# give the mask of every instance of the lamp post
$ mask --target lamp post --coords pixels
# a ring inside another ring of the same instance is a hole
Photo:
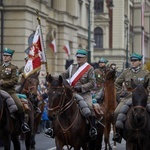
[[[91,10],[90,12],[91,0],[88,0],[89,4],[88,11],[88,63],[91,63],[91,50],[90,46],[91,38],[91,25],[90,20],[91,20],[90,16]]]
[[[125,67],[128,68],[129,67],[128,58],[128,50],[129,52],[128,48],[129,36],[129,21],[127,17],[128,16],[125,16],[125,20],[126,28],[126,34],[127,38],[126,43],[126,60]]]

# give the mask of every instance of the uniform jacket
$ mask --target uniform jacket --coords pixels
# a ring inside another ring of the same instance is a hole
[[[141,69],[137,72],[133,72],[131,68],[127,68],[129,69],[125,69],[121,75],[116,79],[115,84],[117,91],[118,94],[121,93],[122,90],[122,86],[123,82],[125,86],[125,90],[130,91],[131,87],[131,77],[135,82],[136,83],[140,83],[144,84],[144,81],[145,83],[148,79],[149,77],[150,79],[150,73],[146,70]],[[148,89],[150,92],[150,80],[149,83]]]
[[[79,79],[75,86],[77,85],[81,85],[82,93],[90,92],[93,88],[94,87],[95,79],[94,69],[91,65],[89,69],[80,79]],[[72,64],[72,68],[71,65],[63,74],[62,72],[62,76],[66,79],[71,78],[74,73],[78,70],[78,65],[76,64]]]
[[[19,75],[18,71],[18,67],[10,63],[10,64],[6,66],[3,64],[0,65],[0,81],[1,79],[3,84],[1,86],[0,84],[0,89],[5,91],[9,93],[10,94],[16,93],[15,90],[15,85],[16,85],[18,81],[18,76],[19,78],[18,73]]]
[[[104,69],[100,68],[99,68],[95,69],[96,85],[99,90],[100,89],[102,88],[105,81],[104,80],[103,73],[104,75]]]

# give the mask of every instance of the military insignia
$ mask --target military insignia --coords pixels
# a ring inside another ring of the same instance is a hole
[[[7,75],[11,74],[11,68],[5,68],[5,72]]]
[[[144,81],[144,77],[140,78],[138,78],[138,81]]]
[[[16,69],[16,76],[19,76],[19,69]]]
[[[102,76],[98,74],[98,78],[100,78]]]

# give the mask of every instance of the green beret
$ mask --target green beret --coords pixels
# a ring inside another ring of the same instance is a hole
[[[80,50],[77,50],[76,55],[78,57],[86,57],[87,55],[87,51],[82,49],[78,49]]]
[[[130,60],[142,60],[142,58],[143,56],[134,52],[130,55]]]
[[[14,54],[15,50],[12,50],[8,48],[4,48],[3,52],[3,56],[4,55],[12,56]]]
[[[102,57],[102,59],[101,57],[98,63],[106,63],[107,65],[108,61],[108,60]]]

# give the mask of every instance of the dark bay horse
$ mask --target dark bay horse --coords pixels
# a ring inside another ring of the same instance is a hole
[[[86,119],[81,113],[78,105],[75,99],[74,98],[74,93],[71,87],[66,80],[65,80],[60,76],[53,76],[49,75],[47,75],[46,79],[49,85],[48,86],[48,98],[49,96],[48,104],[49,102],[48,109],[48,115],[53,121],[52,120],[55,136],[56,149],[58,150],[62,150],[64,145],[66,145],[68,149],[74,148],[74,150],[80,150],[81,147],[83,150],[87,150],[89,149],[93,150],[97,150],[101,149],[101,144],[100,140],[102,140],[103,132],[103,128],[100,123],[97,125],[98,129],[98,135],[96,140],[91,142],[91,138],[89,136],[89,129],[90,127]]]
[[[9,124],[13,121],[12,120],[10,116],[9,109],[8,111],[7,105],[5,101],[0,94],[0,138],[4,141],[2,141],[4,146],[4,150],[10,150],[11,146],[11,135],[12,131],[11,124]],[[21,144],[17,145],[19,149],[20,145]]]
[[[140,84],[135,85],[134,81],[132,79],[131,81],[133,90],[132,93],[132,105],[130,109],[127,114],[127,119],[126,119],[123,131],[123,137],[126,141],[126,150],[148,150],[150,147],[150,117],[148,112],[146,108],[147,108],[148,91],[147,90],[148,82],[145,82],[144,85]]]
[[[22,132],[21,131],[21,124],[18,118],[16,117],[14,118],[10,117],[10,112],[8,110],[8,104],[6,104],[6,100],[5,98],[1,96],[2,89],[0,92],[0,137],[3,141],[4,145],[4,149],[6,150],[10,150],[11,146],[11,140],[13,143],[14,149],[17,150],[21,150],[21,149],[19,138],[19,134],[20,136]],[[30,150],[29,149],[30,140],[27,138],[25,142],[26,142],[26,150]],[[27,113],[28,115],[28,125],[30,122],[30,116],[31,118],[30,114],[32,113]],[[32,105],[29,104],[29,108],[32,109]],[[4,91],[3,92],[3,96],[4,96]],[[5,94],[6,92],[8,97],[8,94],[6,91]],[[27,135],[30,133],[26,133]],[[16,111],[14,114],[17,113]]]
[[[42,110],[43,112],[44,103],[42,108],[41,105],[41,103],[39,106],[41,110],[41,113],[37,114],[36,113],[34,108],[36,107],[33,105],[37,105],[38,107],[38,104],[34,104],[39,102],[38,97],[38,90],[39,80],[38,75],[39,77],[39,72],[35,72],[35,73],[31,75],[27,78],[25,79],[23,76],[21,79],[21,91],[20,91],[21,93],[26,95],[29,102],[31,102],[32,106],[33,106],[33,110],[32,123],[30,123],[31,127],[31,132],[26,135],[25,139],[30,139],[30,144],[29,144],[31,149],[35,149],[35,144],[36,144],[35,140],[35,136],[37,132],[37,130],[41,120]]]
[[[105,125],[104,134],[105,150],[107,150],[107,145],[109,148],[109,150],[112,150],[112,148],[110,144],[109,137],[111,129],[111,126],[112,124],[114,129],[114,123],[115,125],[114,118],[114,112],[117,105],[116,98],[116,91],[114,81],[115,83],[116,75],[116,64],[110,64],[112,65],[107,65],[107,66],[104,72],[104,75],[103,75],[105,83],[104,84],[104,100],[102,105],[104,113],[104,123]]]

